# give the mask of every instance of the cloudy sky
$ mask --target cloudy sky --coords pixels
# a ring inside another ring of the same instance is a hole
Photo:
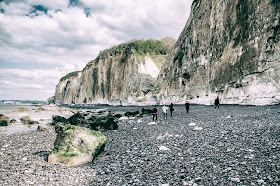
[[[54,95],[56,85],[61,77],[73,71],[82,70],[86,63],[96,58],[98,53],[103,50],[124,42],[134,39],[159,39],[169,36],[177,39],[180,33],[184,27],[190,12],[192,0],[0,0],[0,100],[12,99],[27,100],[45,100]]]

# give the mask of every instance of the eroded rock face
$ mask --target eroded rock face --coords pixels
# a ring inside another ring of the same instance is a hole
[[[142,41],[135,41],[123,44],[101,52],[97,58],[87,64],[83,71],[79,72],[74,72],[62,78],[56,88],[55,99],[55,104],[72,104],[95,103],[118,104],[145,104],[145,102],[155,103],[156,101],[152,94],[158,74],[167,54],[176,41],[170,38],[159,41],[154,40]]]
[[[62,125],[56,124],[55,129],[57,135],[56,139],[54,143],[54,148],[48,158],[48,162],[54,164],[61,163],[67,166],[75,166],[84,164],[92,161],[94,157],[100,154],[104,149],[107,139],[101,132],[91,130],[81,127],[70,125]]]
[[[216,96],[222,97],[222,103],[247,104],[255,104],[255,105],[280,103],[280,86],[279,82],[280,68],[280,2],[274,0],[268,1],[262,0],[258,1],[252,0],[229,0],[225,1],[217,0],[196,0],[193,2],[191,14],[184,29],[162,68],[156,86],[158,98],[164,102],[183,102],[186,100],[190,100],[195,103],[212,104]]]

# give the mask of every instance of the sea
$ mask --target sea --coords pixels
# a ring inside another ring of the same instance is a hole
[[[67,118],[73,115],[73,113],[67,109],[63,108],[53,105],[0,105],[0,114],[2,114],[10,118],[8,119],[10,120],[14,119],[17,121],[14,123],[10,123],[9,126],[4,127],[0,127],[0,134],[11,134],[21,132],[25,132],[32,131],[37,129],[38,125],[45,127],[47,127],[50,122],[51,124],[52,120],[52,116],[55,115],[59,115]],[[29,125],[25,125],[21,122],[20,118],[24,117],[28,115],[31,119],[31,120],[39,122],[39,124]],[[18,109],[22,107],[24,107],[28,110],[24,111],[19,111]],[[44,110],[38,110],[41,106]]]

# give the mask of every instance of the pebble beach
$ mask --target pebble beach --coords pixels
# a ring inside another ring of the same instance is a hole
[[[52,150],[56,135],[53,126],[48,126],[48,131],[35,131],[21,132],[10,134],[0,133],[0,185],[280,185],[280,105],[268,106],[252,106],[222,105],[218,111],[212,106],[191,105],[190,112],[186,113],[184,106],[175,105],[173,116],[164,120],[161,114],[161,108],[158,106],[158,120],[154,123],[151,116],[146,116],[139,118],[132,118],[119,120],[119,129],[104,132],[108,139],[104,152],[97,157],[92,163],[76,167],[67,167],[61,164],[54,165],[47,162],[48,155]],[[142,107],[129,107],[134,111],[141,111]],[[128,108],[118,107],[118,111],[124,111]]]

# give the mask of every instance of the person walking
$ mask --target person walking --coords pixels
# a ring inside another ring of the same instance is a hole
[[[153,121],[157,120],[157,110],[156,106],[155,106],[152,111],[153,119]]]
[[[219,98],[218,96],[215,100],[215,109],[219,109],[220,101],[219,102]]]
[[[167,119],[167,112],[168,108],[165,104],[162,108],[162,112],[163,112],[164,119]]]
[[[186,101],[185,106],[187,113],[189,113],[189,109],[190,105],[188,101],[187,103]]]
[[[172,114],[174,110],[173,105],[173,104],[172,102],[169,106],[170,111],[170,115],[172,118]]]

